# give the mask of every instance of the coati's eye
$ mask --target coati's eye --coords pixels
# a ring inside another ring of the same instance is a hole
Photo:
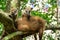
[[[27,14],[27,11],[26,12]]]
[[[12,15],[9,15],[10,18],[12,18]]]

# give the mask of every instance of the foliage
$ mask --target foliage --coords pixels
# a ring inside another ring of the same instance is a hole
[[[22,14],[21,10],[23,10],[25,8],[28,1],[29,0],[20,0],[20,9],[18,13],[18,17],[21,17],[21,12]]]
[[[37,0],[30,0],[31,3],[35,2]]]
[[[27,3],[28,0],[20,0],[23,1],[25,3]]]
[[[43,34],[43,36],[42,40],[54,40],[55,38],[55,32],[51,30],[47,31],[49,30],[45,30]]]
[[[0,38],[1,38],[3,34],[4,26],[1,22],[0,24]]]
[[[6,0],[0,0],[0,9],[4,10],[6,7]]]
[[[52,22],[50,20],[53,18],[49,17],[51,14],[39,12],[37,11],[33,11],[32,10],[31,15],[36,16],[37,16],[41,17],[47,21],[47,23],[48,23]]]

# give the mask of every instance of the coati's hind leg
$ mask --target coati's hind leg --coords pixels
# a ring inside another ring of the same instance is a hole
[[[24,40],[23,39],[20,35],[20,40]]]
[[[39,40],[42,40],[43,33],[43,29],[42,27],[39,31]]]
[[[35,33],[34,36],[35,40],[37,40],[37,35]]]

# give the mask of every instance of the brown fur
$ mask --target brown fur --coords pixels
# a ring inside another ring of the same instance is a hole
[[[17,22],[17,28],[18,30],[23,32],[27,32],[27,35],[29,33],[34,34],[35,33],[39,33],[39,40],[42,40],[43,31],[45,30],[45,21],[41,18],[37,16],[30,16],[26,14],[22,15],[22,18],[18,18],[16,22]],[[35,40],[37,40],[36,38]],[[28,19],[28,17],[29,17],[29,18]]]

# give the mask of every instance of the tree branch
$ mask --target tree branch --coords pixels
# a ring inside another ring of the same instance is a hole
[[[0,22],[4,25],[4,29],[5,31],[3,35],[2,34],[2,38],[3,38],[7,35],[17,31],[15,28],[13,21],[9,16],[9,13],[6,13],[0,10]],[[20,39],[18,35],[17,37],[14,37],[10,40],[16,40]]]
[[[14,28],[13,20],[9,17],[9,13],[6,13],[2,11],[0,11],[0,22],[4,25],[5,31],[7,31],[9,33],[16,31]],[[12,29],[13,29],[13,30],[12,31]]]
[[[16,31],[18,32],[15,32],[4,37],[2,40],[8,40],[12,38],[17,35],[22,35],[24,33],[22,32]]]
[[[46,30],[60,30],[60,27],[47,27]]]

